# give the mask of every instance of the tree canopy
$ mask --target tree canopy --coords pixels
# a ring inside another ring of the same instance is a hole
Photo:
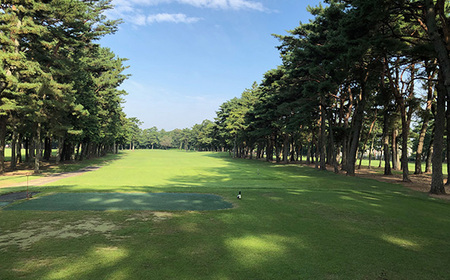
[[[126,68],[123,63],[125,59],[118,58],[111,50],[101,47],[96,41],[105,35],[114,33],[120,21],[111,21],[104,16],[104,12],[112,7],[111,0],[78,1],[66,0],[44,1],[26,1],[4,0],[0,5],[0,173],[4,173],[4,149],[7,139],[11,138],[14,152],[19,151],[22,144],[26,146],[28,162],[34,157],[35,172],[39,172],[39,164],[42,152],[41,143],[46,142],[45,151],[51,150],[52,142],[58,142],[58,151],[57,162],[75,157],[83,158],[113,150],[116,143],[123,141],[122,132],[126,124],[126,119],[121,106],[124,91],[117,89],[128,76],[122,73]],[[13,153],[11,168],[20,159]]]

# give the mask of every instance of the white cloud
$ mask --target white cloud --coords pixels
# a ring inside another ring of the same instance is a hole
[[[175,14],[161,13],[159,14],[149,15],[146,22],[150,24],[153,23],[171,22],[172,23],[193,23],[198,21],[202,19],[201,18],[193,17],[188,17],[187,15],[179,13]]]
[[[193,23],[201,20],[201,18],[193,17],[178,13],[174,14],[168,14],[164,13],[152,15],[146,15],[142,8],[164,4],[176,3],[188,5],[200,8],[205,8],[225,10],[246,10],[267,11],[267,10],[262,3],[256,1],[242,0],[113,0],[114,9],[107,12],[107,16],[114,18],[121,18],[130,23],[141,26],[152,23],[159,22],[188,23]]]
[[[197,7],[207,8],[222,9],[229,9],[238,10],[247,9],[260,11],[264,11],[266,10],[262,3],[257,2],[253,1],[241,0],[174,0],[177,2],[190,5]]]
[[[147,19],[145,15],[142,14],[138,14],[134,16],[129,18],[128,21],[129,21],[136,25],[142,26],[146,25],[147,21]]]
[[[241,0],[114,0],[113,4],[117,6],[124,6],[128,7],[132,5],[151,6],[162,4],[177,3],[189,5],[197,7],[207,8],[222,9],[232,9],[236,10],[247,9],[262,11],[265,11],[266,9],[263,4],[257,1]]]

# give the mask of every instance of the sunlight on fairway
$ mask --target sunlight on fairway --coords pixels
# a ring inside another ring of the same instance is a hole
[[[112,198],[114,199],[109,199],[103,200],[103,203],[105,204],[114,203],[121,202],[124,200],[122,199]]]
[[[353,201],[357,201],[357,200],[351,197],[347,196],[340,196],[341,199],[346,200]]]
[[[55,271],[50,272],[46,277],[46,279],[67,279],[76,275],[75,273],[80,274],[80,270],[84,274],[88,274],[98,269],[103,269],[103,267],[112,267],[120,261],[127,257],[130,253],[126,250],[121,248],[115,247],[98,247],[92,249],[86,256],[82,256],[77,259],[72,259],[62,264],[60,268]]]
[[[381,199],[369,196],[363,196],[363,198],[370,200],[381,201]]]
[[[235,258],[243,265],[250,267],[261,265],[263,262],[267,262],[276,257],[283,254],[287,249],[286,238],[278,235],[262,235],[258,236],[247,236],[239,238],[233,238],[226,241],[226,244],[235,255]]]
[[[418,244],[414,242],[401,238],[385,234],[381,236],[381,239],[392,244],[405,248],[417,251],[418,250],[419,250],[421,246]]]
[[[311,192],[310,190],[302,189],[292,189],[287,192],[290,194],[297,195],[301,195],[306,193],[310,193]]]
[[[143,200],[141,199],[132,199],[131,201],[135,204],[141,205],[145,204]]]

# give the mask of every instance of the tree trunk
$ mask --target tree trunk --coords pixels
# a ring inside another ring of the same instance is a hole
[[[363,122],[365,108],[366,100],[366,95],[365,82],[362,82],[360,86],[361,86],[361,97],[357,105],[353,118],[352,126],[351,143],[348,157],[347,162],[347,175],[355,176],[356,157],[359,144],[359,140],[362,126]]]
[[[348,85],[347,90],[348,91],[342,90],[343,95],[342,93],[343,98],[341,98],[341,106],[342,110],[340,112],[341,122],[343,122],[342,126],[345,131],[349,128],[350,119],[351,115],[354,110],[353,107],[354,103],[352,91],[350,85],[349,87]],[[350,141],[351,143],[350,137],[346,132],[341,142],[342,144],[342,157],[341,162],[342,170],[346,170],[347,168],[348,158],[350,147]],[[344,102],[345,97],[344,96],[348,97],[349,103],[348,107],[345,113],[343,112]],[[346,92],[347,94],[344,93]]]
[[[426,165],[425,169],[425,173],[431,173],[431,167],[432,163],[431,162],[433,155],[434,137],[434,129],[433,127],[432,137],[430,141],[430,145],[428,150],[427,152]]]
[[[5,115],[0,115],[0,174],[4,174],[5,170],[5,155],[6,137],[6,132],[7,120],[7,116]]]
[[[390,158],[389,139],[389,135],[388,137],[389,131],[389,112],[386,110],[384,114],[383,129],[383,150],[385,163],[384,170],[384,175],[392,175],[391,167],[390,162]]]
[[[375,123],[377,119],[377,111],[375,114],[375,117],[372,123],[371,123],[367,137],[365,139],[362,150],[361,151],[359,162],[358,169],[362,169],[361,168],[363,156],[365,152],[367,143],[374,127]],[[370,154],[369,152],[369,156],[370,158]]]
[[[275,155],[276,161],[277,163],[281,162],[280,154],[281,152],[281,148],[279,142],[278,136],[279,135],[275,134],[274,142],[275,148]]]
[[[235,134],[233,146],[233,158],[236,158],[237,156],[237,134]]]
[[[266,161],[273,161],[273,134],[270,134],[267,139],[266,156]]]
[[[403,106],[402,113],[402,164],[403,169],[402,176],[402,181],[405,182],[411,182],[410,178],[409,177],[408,156],[408,142],[409,132],[410,126],[409,128],[409,123],[406,112],[406,110]]]
[[[25,140],[25,146],[24,144],[25,154],[25,162],[28,163],[29,163],[30,159],[29,150],[29,141],[28,136]]]
[[[330,152],[332,156],[331,161],[334,169],[334,173],[338,174],[339,172],[339,166],[337,157],[336,148],[337,145],[335,145],[333,131],[333,124],[331,114],[330,112],[329,117],[329,128],[330,146]]]
[[[256,154],[256,159],[260,159],[261,148],[259,144],[257,145]]]
[[[30,137],[28,145],[28,155],[29,153],[28,163],[31,164],[35,157],[35,139],[34,141],[33,137]]]
[[[45,137],[44,144],[44,154],[43,158],[48,161],[51,157],[52,147],[52,139],[49,137]]]
[[[396,103],[400,111],[401,118],[402,134],[402,152],[401,161],[403,173],[403,182],[411,182],[409,177],[408,156],[408,138],[409,134],[411,117],[413,112],[413,108],[414,107],[410,106],[407,112],[407,107],[406,100],[413,98],[414,94],[415,70],[415,64],[413,63],[409,66],[410,72],[410,82],[407,87],[407,91],[405,92],[399,88],[399,80],[404,85],[406,84],[401,77],[403,74],[400,75],[398,71],[399,69],[397,65],[398,59],[395,64],[397,66],[395,71],[396,73],[396,80],[395,84],[391,74],[389,77],[390,84],[396,100]]]
[[[81,148],[81,144],[82,146],[81,142],[78,142],[76,146],[76,148],[75,159],[79,161],[82,161],[82,157],[81,153],[83,152],[80,152]]]
[[[41,123],[38,123],[37,126],[36,130],[35,147],[35,154],[34,173],[36,173],[36,174],[40,172],[40,167],[41,149]]]
[[[308,165],[311,164],[311,144],[308,144],[307,153],[306,158],[307,156],[306,160],[306,164]]]
[[[289,150],[290,156],[289,161],[292,162],[296,162],[298,157],[297,151],[297,147],[296,142],[294,136],[291,136],[290,151]]]
[[[442,165],[443,140],[445,124],[445,100],[446,90],[443,84],[443,78],[440,72],[439,74],[439,81],[437,87],[437,95],[438,95],[436,107],[435,123],[432,164],[432,179],[430,191],[431,194],[445,194],[445,190],[443,182]]]
[[[14,130],[12,134],[11,147],[11,155],[10,168],[11,170],[15,170],[16,168],[16,161],[17,163],[16,157],[16,153],[17,143],[18,133],[15,131]]]
[[[64,137],[59,137],[57,153],[56,158],[56,164],[58,165],[60,163],[62,156],[63,149],[64,143]]]
[[[319,166],[318,148],[318,146],[317,141],[315,136],[313,136],[313,143],[312,143],[314,148],[312,150],[313,153],[312,156],[313,163],[315,164],[315,168],[318,168]]]
[[[382,163],[384,156],[383,149],[381,149],[380,153],[379,162],[379,166],[377,167],[381,168],[382,167]]]
[[[422,161],[424,142],[428,126],[431,113],[433,97],[433,82],[432,80],[435,75],[435,65],[432,70],[429,64],[426,64],[426,68],[428,76],[427,87],[427,105],[424,114],[422,125],[419,136],[418,141],[418,145],[416,153],[415,166],[415,170],[414,174],[422,174]]]
[[[16,152],[16,158],[18,163],[22,163],[22,155],[21,151],[22,147],[22,135],[20,134],[19,133],[18,138]]]
[[[296,160],[296,161],[302,163],[303,161],[303,146],[301,142],[297,145]]]
[[[392,168],[393,170],[397,170],[401,169],[399,167],[398,148],[398,141],[397,143],[398,129],[396,128],[395,127],[392,131],[391,139],[392,145]]]
[[[283,161],[286,165],[287,164],[289,160],[290,148],[290,135],[287,133],[284,134],[283,149]]]
[[[437,15],[436,6],[441,7],[445,7],[445,0],[438,0],[435,7],[434,0],[425,0],[425,9],[426,7],[425,17],[427,28],[428,34],[432,42],[438,59],[440,71],[440,75],[442,76],[442,86],[444,87],[447,94],[450,94],[450,59],[448,47],[448,37],[450,37],[450,30],[448,30],[449,26],[445,25],[444,24],[444,28],[439,28],[437,22],[437,16],[441,17],[444,22],[448,22],[450,18],[446,18],[445,9],[440,8],[439,15]]]
[[[320,170],[326,170],[326,114],[323,94],[321,94],[321,100],[320,113],[321,111],[320,118],[320,123],[319,140],[319,144],[320,164]]]
[[[373,149],[375,137],[377,135],[374,135],[371,142],[371,146],[369,152],[369,158],[368,169],[371,169],[371,165],[372,157]]]

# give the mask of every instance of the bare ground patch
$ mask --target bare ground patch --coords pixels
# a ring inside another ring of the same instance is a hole
[[[126,221],[153,221],[157,222],[166,220],[172,218],[174,215],[174,213],[168,212],[164,212],[158,211],[154,212],[146,211],[141,211],[135,213],[129,217]]]
[[[23,225],[19,231],[5,231],[0,236],[0,248],[4,249],[6,247],[15,245],[24,250],[28,249],[33,244],[41,240],[52,238],[62,239],[69,238],[75,238],[91,234],[103,234],[107,236],[114,230],[118,229],[118,226],[111,222],[105,221],[98,218],[92,218],[77,222],[69,223],[61,220],[45,222],[37,221],[28,222]]]
[[[47,221],[32,221],[25,223],[17,230],[8,230],[0,232],[0,251],[5,250],[10,246],[16,246],[23,250],[27,250],[36,242],[47,239],[60,239],[77,238],[94,234],[101,234],[110,240],[121,240],[113,235],[113,232],[124,227],[124,225],[103,220],[97,217],[94,217],[74,222],[68,222],[63,220]],[[157,212],[143,211],[132,214],[129,218],[124,221],[129,222],[144,222],[148,221],[161,222],[170,218],[175,214],[168,212]]]

